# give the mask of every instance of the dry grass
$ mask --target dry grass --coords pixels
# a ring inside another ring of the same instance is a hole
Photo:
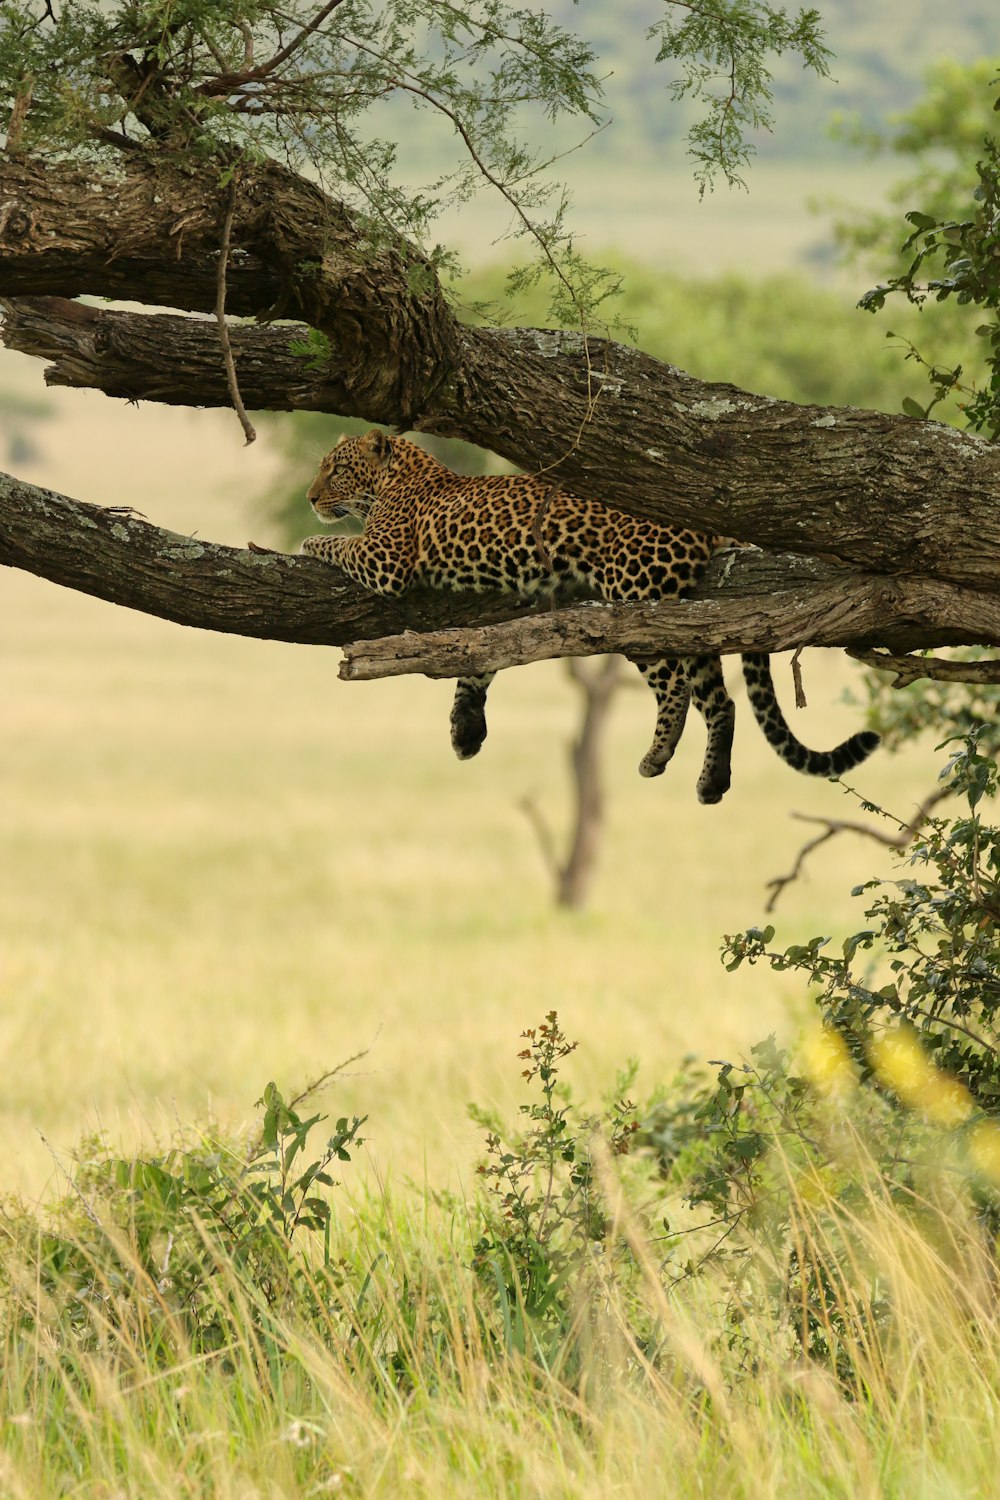
[[[993,1277],[974,1225],[951,1202],[916,1217],[890,1205],[878,1180],[859,1159],[854,1212],[845,1216],[818,1176],[793,1185],[792,1218],[829,1278],[831,1315],[844,1318],[845,1377],[796,1353],[787,1318],[765,1303],[748,1309],[731,1349],[719,1313],[730,1289],[710,1278],[665,1294],[654,1263],[637,1242],[625,1209],[615,1228],[632,1236],[643,1268],[636,1301],[625,1302],[614,1287],[591,1313],[601,1331],[577,1380],[568,1386],[537,1363],[488,1345],[475,1311],[465,1241],[439,1210],[410,1193],[405,1208],[386,1200],[357,1202],[357,1244],[347,1255],[371,1264],[364,1307],[350,1313],[360,1345],[335,1336],[343,1309],[331,1306],[330,1326],[278,1320],[269,1357],[235,1287],[232,1339],[225,1351],[151,1358],[141,1315],[109,1336],[101,1303],[115,1301],[115,1288],[101,1279],[90,1319],[105,1337],[88,1341],[86,1317],[66,1342],[45,1336],[53,1314],[27,1285],[22,1305],[39,1317],[6,1342],[0,1397],[2,1493],[38,1500],[65,1494],[141,1497],[416,1496],[632,1497],[639,1494],[766,1500],[788,1496],[932,1500],[995,1495],[1000,1334]],[[418,1267],[427,1320],[402,1314],[396,1289],[404,1266]],[[877,1289],[893,1311],[881,1330],[855,1316]],[[634,1343],[632,1322],[656,1316],[656,1353],[650,1361]],[[833,1217],[841,1224],[834,1241],[824,1234]]]

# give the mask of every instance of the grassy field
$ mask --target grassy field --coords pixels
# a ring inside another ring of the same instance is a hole
[[[645,693],[622,692],[608,756],[609,828],[589,911],[576,915],[554,910],[547,873],[520,800],[529,792],[560,829],[567,809],[566,746],[574,726],[574,694],[554,664],[519,672],[495,685],[489,746],[468,766],[454,762],[447,739],[448,686],[415,679],[357,687],[338,683],[334,653],[188,631],[8,573],[0,591],[4,733],[0,746],[1,1026],[9,1071],[0,1111],[3,1186],[35,1192],[56,1175],[48,1144],[64,1157],[82,1131],[101,1129],[126,1142],[172,1129],[172,1121],[213,1114],[230,1124],[245,1118],[269,1077],[289,1088],[368,1046],[337,1107],[370,1114],[371,1155],[383,1175],[455,1180],[470,1172],[479,1139],[464,1115],[467,1100],[510,1102],[518,1034],[554,1005],[581,1046],[574,1071],[582,1089],[604,1088],[631,1055],[641,1059],[640,1088],[652,1088],[687,1053],[734,1057],[771,1029],[791,1038],[808,1005],[792,984],[758,972],[726,976],[717,959],[719,936],[762,919],[766,879],[787,870],[806,832],[789,813],[847,813],[838,788],[796,776],[771,755],[744,707],[739,714],[734,789],[719,808],[701,808],[694,799],[702,730],[696,723],[665,778],[646,784],[634,771],[652,724]],[[269,540],[248,499],[265,485],[274,456],[241,447],[235,422],[220,415],[120,410],[98,397],[65,398],[57,436],[28,476],[85,499],[135,504],[153,521],[223,541]],[[848,836],[828,848],[781,903],[781,931],[789,941],[856,921],[847,890],[880,862],[874,846]],[[820,654],[805,667],[812,707],[795,720],[812,743],[831,743],[856,725],[857,712],[836,703],[851,670]],[[856,778],[866,793],[906,812],[931,774],[929,758],[915,752],[908,762],[876,757]]]
[[[84,1354],[28,1339],[7,1346],[0,1412],[4,1422],[0,1485],[11,1500],[43,1500],[62,1495],[153,1500],[193,1497],[407,1496],[517,1496],[577,1500],[645,1494],[691,1500],[709,1493],[744,1500],[776,1500],[787,1495],[865,1500],[953,1500],[995,1494],[999,1328],[994,1290],[966,1226],[937,1219],[938,1242],[931,1243],[875,1199],[857,1224],[859,1253],[878,1267],[880,1287],[901,1309],[891,1344],[869,1337],[844,1343],[864,1388],[859,1400],[817,1364],[790,1356],[784,1331],[757,1313],[743,1331],[765,1354],[751,1378],[712,1336],[718,1289],[702,1283],[681,1299],[663,1296],[652,1266],[646,1266],[638,1295],[660,1330],[655,1366],[630,1343],[629,1313],[613,1295],[604,1301],[597,1339],[576,1390],[538,1361],[498,1357],[481,1338],[461,1266],[462,1240],[438,1215],[381,1207],[382,1233],[375,1238],[371,1213],[363,1224],[388,1258],[426,1257],[422,1305],[451,1328],[447,1353],[433,1347],[433,1326],[406,1326],[390,1276],[374,1272],[364,1310],[379,1346],[333,1347],[295,1325],[280,1328],[281,1357],[266,1359],[248,1317],[227,1365],[194,1355],[151,1368],[138,1340]],[[394,1390],[378,1355],[388,1341],[408,1377]],[[802,1227],[814,1229],[822,1206],[799,1199]]]
[[[664,1295],[647,1264],[638,1294],[660,1330],[655,1366],[630,1341],[629,1312],[611,1295],[602,1308],[597,1339],[576,1390],[541,1362],[498,1356],[480,1336],[460,1257],[467,1246],[439,1214],[381,1206],[378,1236],[371,1211],[361,1224],[388,1260],[423,1256],[428,1267],[419,1304],[437,1316],[407,1327],[390,1275],[374,1271],[364,1308],[374,1347],[329,1344],[294,1324],[279,1327],[280,1354],[268,1360],[248,1316],[227,1363],[193,1354],[150,1367],[147,1349],[127,1339],[83,1354],[29,1338],[7,1345],[0,1411],[4,1426],[0,1486],[12,1500],[43,1500],[62,1495],[149,1500],[210,1496],[235,1500],[328,1495],[393,1497],[516,1496],[577,1500],[645,1494],[690,1500],[708,1493],[743,1500],[777,1500],[788,1495],[859,1500],[954,1500],[995,1494],[1000,1335],[994,1290],[967,1227],[937,1218],[935,1245],[874,1199],[858,1230],[858,1247],[900,1309],[891,1344],[863,1336],[844,1345],[864,1387],[858,1399],[818,1365],[790,1356],[786,1332],[758,1313],[743,1330],[764,1354],[751,1379],[713,1335],[718,1288],[702,1283],[681,1299]],[[406,1376],[395,1389],[379,1356],[388,1343]],[[814,1229],[822,1203],[799,1201],[802,1226]],[[446,1351],[434,1347],[433,1334],[443,1324],[451,1334]],[[330,1334],[346,1308],[331,1313]]]

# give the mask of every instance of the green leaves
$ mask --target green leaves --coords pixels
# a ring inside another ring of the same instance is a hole
[[[179,162],[214,160],[224,173],[239,157],[272,158],[313,175],[358,215],[371,250],[413,241],[440,271],[454,267],[433,245],[433,223],[443,212],[484,193],[501,200],[510,215],[507,237],[529,253],[519,284],[544,283],[550,292],[548,323],[605,333],[604,307],[620,286],[618,274],[585,261],[573,243],[565,190],[554,174],[559,159],[605,125],[599,63],[590,47],[554,21],[545,6],[519,6],[503,0],[339,0],[47,0],[0,0],[0,84],[10,107],[30,91],[22,141],[25,148],[113,165],[120,153],[150,150]],[[669,88],[674,98],[694,98],[703,112],[689,135],[698,179],[705,188],[718,170],[734,183],[752,155],[748,132],[771,126],[769,58],[794,50],[818,74],[828,67],[815,10],[794,15],[759,0],[707,0],[697,8],[672,6],[652,32],[660,57],[680,64],[681,76]],[[322,352],[313,347],[302,353],[311,368],[320,368]]]
[[[323,1230],[328,1222],[330,1210],[327,1200],[308,1196],[315,1183],[333,1187],[334,1181],[326,1169],[333,1160],[351,1161],[350,1148],[362,1143],[359,1131],[366,1117],[340,1118],[321,1155],[296,1174],[293,1170],[297,1159],[305,1153],[310,1132],[326,1117],[318,1113],[304,1120],[284,1100],[274,1083],[270,1081],[258,1103],[264,1110],[259,1147],[247,1164],[247,1174],[261,1174],[266,1181],[255,1186],[256,1196],[266,1214],[265,1223],[288,1242],[300,1228]]]
[[[959,305],[986,309],[993,317],[975,328],[975,336],[989,343],[985,355],[987,378],[982,383],[964,381],[961,364],[949,369],[925,358],[910,340],[901,340],[907,357],[923,366],[935,395],[926,408],[907,396],[901,406],[906,415],[924,420],[937,404],[957,391],[968,426],[995,441],[1000,440],[1000,141],[991,137],[983,141],[981,159],[975,164],[978,181],[968,218],[943,218],[913,209],[904,216],[914,229],[902,245],[902,253],[911,259],[903,272],[863,296],[859,305],[872,312],[882,308],[888,295],[901,292],[912,304],[923,305],[930,299],[939,303],[953,299]],[[931,266],[937,274],[926,274]]]
[[[996,797],[998,780],[993,724],[984,724],[956,743],[941,775],[952,794],[962,799],[968,811],[952,820],[931,819],[904,855],[908,873],[892,881],[871,881],[855,893],[867,897],[866,926],[843,941],[839,957],[824,952],[826,940],[820,937],[773,952],[767,945],[774,937],[753,931],[725,941],[730,967],[745,959],[765,959],[774,970],[798,970],[813,985],[824,1024],[842,1037],[865,1079],[874,1076],[873,1049],[881,1037],[905,1020],[922,1048],[934,1051],[936,1065],[982,1110],[993,1113],[1000,1093],[1000,830],[982,817],[981,808]]]
[[[756,152],[749,133],[772,128],[772,80],[767,64],[771,56],[779,57],[790,51],[799,53],[804,65],[821,77],[828,76],[831,53],[823,43],[818,10],[801,8],[791,20],[784,7],[773,6],[761,0],[702,0],[697,6],[672,4],[669,0],[665,16],[648,33],[660,42],[656,61],[680,62],[682,75],[668,86],[672,99],[692,98],[705,112],[688,131],[688,145],[702,193],[713,185],[719,171],[730,185],[745,186],[742,174]]]
[[[341,1116],[322,1150],[309,1158],[309,1135],[325,1116],[302,1117],[271,1081],[258,1102],[263,1111],[259,1134],[244,1155],[211,1138],[149,1158],[122,1159],[98,1149],[85,1159],[74,1186],[87,1215],[88,1243],[83,1243],[70,1224],[63,1235],[52,1234],[45,1262],[49,1292],[73,1305],[106,1296],[106,1286],[113,1285],[120,1296],[101,1315],[133,1328],[129,1336],[168,1345],[180,1335],[196,1350],[222,1349],[241,1319],[250,1318],[265,1342],[274,1336],[273,1322],[292,1310],[312,1312],[335,1270],[329,1256],[331,1201],[318,1190],[337,1186],[327,1167],[335,1160],[347,1162],[360,1141],[361,1118]],[[310,1235],[322,1236],[319,1255]]]
[[[491,1128],[486,1138],[486,1157],[477,1170],[487,1189],[484,1229],[475,1247],[474,1266],[483,1289],[500,1308],[507,1347],[522,1353],[555,1337],[556,1346],[570,1335],[575,1312],[589,1280],[595,1246],[602,1246],[609,1229],[595,1167],[595,1141],[612,1157],[626,1154],[636,1129],[632,1101],[619,1097],[608,1107],[602,1120],[578,1114],[571,1106],[568,1089],[560,1079],[560,1065],[578,1046],[567,1039],[553,1010],[540,1025],[521,1033],[527,1045],[518,1053],[525,1082],[540,1085],[540,1096],[518,1107],[527,1127],[505,1142],[499,1130]],[[473,1118],[484,1123],[483,1112],[473,1111]]]

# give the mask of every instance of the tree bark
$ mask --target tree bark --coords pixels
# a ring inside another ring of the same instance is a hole
[[[0,565],[16,567],[86,593],[186,625],[262,638],[348,647],[341,674],[350,681],[412,671],[434,676],[470,675],[548,657],[626,652],[634,656],[783,649],[792,645],[834,645],[863,648],[875,640],[901,652],[923,644],[1000,643],[1000,599],[932,581],[856,573],[819,560],[741,549],[717,555],[690,600],[649,604],[578,603],[556,609],[500,594],[476,594],[414,589],[398,599],[371,593],[317,559],[226,547],[154,527],[133,512],[92,506],[0,474]]]
[[[378,419],[397,420],[400,412],[414,408],[447,377],[454,364],[459,333],[431,268],[414,247],[401,243],[390,249],[367,250],[365,236],[348,209],[309,182],[274,162],[239,165],[227,280],[227,310],[236,316],[300,318],[326,333],[353,399]],[[130,154],[115,177],[83,166],[7,153],[0,155],[0,294],[110,297],[211,314],[228,200],[220,185],[218,163],[182,169],[169,157],[152,150]],[[392,359],[370,357],[374,349],[395,352]]]
[[[209,322],[185,316],[111,311],[58,297],[0,299],[3,322],[0,337],[7,348],[53,362],[44,371],[48,385],[100,390],[108,396],[130,401],[144,400],[179,406],[224,407],[231,404],[218,334]],[[318,369],[294,346],[303,345],[309,333],[308,325],[278,323],[262,326],[229,322],[229,334],[240,391],[248,410],[307,410],[333,412],[341,410],[348,394],[330,365]]]
[[[330,341],[325,369],[290,374],[287,329],[234,330],[248,406],[304,404],[398,426],[467,438],[577,492],[665,522],[757,542],[771,549],[838,558],[865,573],[906,573],[996,594],[1000,588],[1000,449],[941,425],[862,411],[803,407],[696,380],[632,348],[571,333],[462,327],[450,312],[430,265],[410,246],[373,251],[346,207],[274,163],[241,168],[231,238],[228,309],[238,315],[301,317]],[[184,171],[143,151],[125,159],[118,177],[20,156],[0,156],[0,291],[5,297],[108,295],[207,313],[213,306],[224,206],[215,168]],[[79,316],[15,303],[7,338],[56,359],[56,378],[107,380],[116,394],[191,401],[226,401],[217,331],[193,318],[160,323],[144,338],[115,311]],[[178,343],[179,360],[172,363],[163,336]]]
[[[491,670],[554,658],[620,652],[634,659],[656,660],[659,656],[783,651],[799,646],[842,646],[862,650],[874,641],[903,652],[933,645],[1000,644],[1000,600],[934,581],[842,572],[837,581],[773,590],[765,595],[740,593],[741,574],[759,567],[749,559],[737,572],[721,579],[717,569],[684,601],[626,605],[582,604],[526,619],[454,630],[404,633],[375,640],[356,640],[346,647],[339,675],[348,682],[415,673],[433,677],[477,676]],[[777,577],[768,564],[764,576]],[[770,558],[769,564],[793,560]]]
[[[412,626],[431,629],[489,619],[507,619],[518,612],[517,600],[497,595],[470,597],[416,589],[403,600],[372,594],[317,559],[221,546],[152,526],[130,510],[99,508],[0,474],[0,564],[19,568],[63,586],[184,625],[240,635],[310,644],[335,645]]]

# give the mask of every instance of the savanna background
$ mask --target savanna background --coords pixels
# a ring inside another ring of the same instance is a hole
[[[391,1301],[409,1275],[392,1256],[414,1250],[464,1339],[461,1381],[430,1378],[364,1398],[300,1331],[298,1387],[250,1380],[261,1350],[229,1351],[228,1395],[213,1388],[205,1350],[147,1379],[167,1393],[150,1418],[138,1335],[109,1365],[106,1337],[53,1360],[56,1424],[40,1435],[10,1398],[5,1493],[397,1493],[696,1494],[705,1483],[726,1494],[986,1495],[995,1464],[996,1360],[992,1293],[964,1239],[971,1212],[956,1199],[928,1237],[892,1221],[892,1194],[869,1186],[867,1137],[840,1122],[830,1153],[869,1196],[854,1267],[891,1283],[908,1319],[892,1337],[909,1374],[892,1390],[865,1335],[843,1335],[869,1404],[788,1343],[760,1378],[776,1404],[740,1407],[712,1332],[732,1290],[698,1281],[680,1306],[657,1284],[639,1363],[667,1338],[684,1370],[612,1392],[548,1362],[511,1361],[498,1375],[459,1278],[491,1120],[513,1120],[526,1096],[521,1034],[552,1011],[577,1047],[558,1067],[575,1098],[600,1103],[624,1077],[633,1099],[662,1098],[687,1058],[740,1066],[767,1037],[815,1072],[815,1009],[802,974],[720,963],[721,937],[773,920],[780,947],[822,933],[837,942],[862,923],[854,887],[894,869],[889,851],[849,832],[819,850],[767,918],[768,880],[788,872],[815,818],[860,816],[843,787],[798,777],[771,754],[738,693],[733,790],[717,808],[694,801],[702,728],[693,722],[665,777],[645,783],[634,772],[652,720],[644,692],[619,692],[604,763],[609,815],[586,909],[558,910],[525,797],[563,838],[570,812],[566,761],[579,703],[559,663],[510,672],[493,687],[489,743],[473,763],[458,765],[447,742],[449,685],[414,678],[355,687],[338,682],[336,652],[196,633],[8,572],[0,584],[0,1016],[6,1065],[0,1108],[0,1177],[12,1226],[37,1203],[88,1196],[74,1162],[167,1151],[202,1130],[236,1143],[254,1138],[264,1086],[273,1079],[286,1098],[349,1058],[316,1105],[336,1117],[368,1116],[335,1194],[343,1263],[361,1267],[351,1298]],[[602,10],[554,5],[605,57],[614,126],[563,163],[585,249],[624,270],[619,315],[643,347],[696,374],[794,400],[898,408],[923,380],[885,330],[915,331],[914,313],[872,318],[853,305],[878,276],[879,231],[834,229],[886,211],[891,184],[923,170],[921,157],[866,154],[861,138],[922,107],[929,119],[957,64],[981,63],[998,42],[992,8],[978,0],[890,7],[835,0],[824,7],[835,83],[779,74],[775,135],[761,139],[748,190],[698,194],[683,156],[683,115],[639,53],[652,2]],[[289,547],[311,528],[304,498],[294,520],[286,497],[303,492],[335,428],[321,419],[264,419],[249,449],[232,414],[131,406],[91,393],[44,390],[39,366],[7,353],[0,362],[0,437],[10,471],[85,501],[133,507],[157,524],[217,541]],[[788,661],[775,663],[778,686],[800,738],[827,747],[858,727],[864,708],[859,666],[814,652],[803,663],[809,708],[793,711]],[[932,733],[871,760],[849,779],[862,796],[907,819],[942,765]],[[469,268],[459,298],[500,298],[506,265],[502,216],[475,204],[440,227]],[[832,1185],[788,1168],[804,1242]],[[18,1344],[8,1399],[45,1361]],[[106,1394],[74,1407],[67,1367]],[[394,1356],[420,1341],[416,1318],[387,1336]],[[973,1325],[989,1347],[976,1364],[959,1332]],[[629,1352],[608,1293],[605,1337]],[[197,1407],[203,1443],[182,1432],[185,1404]],[[985,129],[990,99],[963,126],[972,140]],[[641,1281],[657,1256],[630,1239]],[[963,338],[954,320],[934,335],[945,350]],[[417,132],[410,149],[431,157],[441,142]],[[509,314],[526,323],[542,316],[530,298]],[[966,1393],[961,1413],[944,1395],[949,1377]],[[108,1264],[91,1248],[92,1281]]]

